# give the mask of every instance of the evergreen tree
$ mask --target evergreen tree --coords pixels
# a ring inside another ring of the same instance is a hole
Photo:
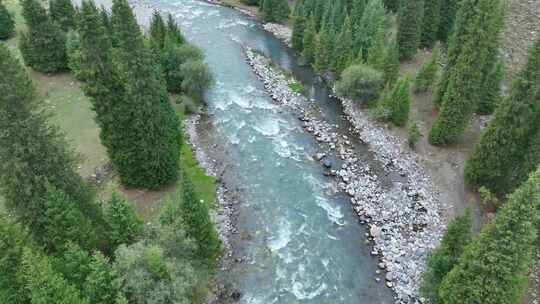
[[[384,4],[387,9],[388,10],[395,13],[398,12],[401,6],[401,0],[384,0]]]
[[[352,22],[349,16],[347,16],[342,27],[341,33],[339,35],[337,39],[334,51],[334,56],[333,69],[336,73],[341,74],[345,68],[351,64],[354,59]]]
[[[49,11],[50,17],[53,21],[57,23],[64,32],[68,32],[71,29],[75,28],[75,10],[72,4],[71,0],[49,0]]]
[[[486,65],[486,71],[483,73],[484,77],[484,81],[482,87],[482,91],[480,94],[481,98],[479,98],[476,112],[480,114],[491,114],[500,103],[502,98],[502,94],[501,89],[504,76],[504,71],[503,62],[499,55],[497,50],[496,54],[490,55],[486,61],[495,63],[493,64]]]
[[[108,232],[111,246],[113,251],[121,244],[129,245],[135,242],[141,235],[143,222],[136,213],[132,206],[128,202],[121,198],[118,194],[114,193],[109,200],[104,212],[104,217],[108,227]]]
[[[164,49],[167,33],[167,29],[165,23],[162,18],[159,12],[156,9],[153,13],[150,23],[150,27],[149,31],[150,35],[150,42],[153,49],[160,52]]]
[[[186,41],[179,27],[171,14],[168,14],[167,23],[167,37],[169,41],[171,41],[176,44],[182,44]]]
[[[324,0],[313,0],[314,3],[315,1],[315,6],[312,14],[313,14],[314,19],[316,28],[316,32],[320,31],[321,28],[323,23],[323,18],[326,11],[326,8],[328,4],[328,1]]]
[[[489,60],[490,56],[499,46],[503,18],[502,13],[503,8],[500,0],[463,0],[458,13],[456,24],[449,47],[448,56],[448,62],[439,86],[438,98],[441,105],[439,115],[430,132],[429,143],[440,145],[454,142],[461,136],[469,122],[473,111],[477,109],[478,100],[482,98],[483,87],[486,82],[483,71],[491,70],[487,67],[497,64]]]
[[[478,187],[484,186],[498,193],[509,193],[512,189],[512,184],[509,180],[515,170],[522,162],[523,156],[526,152],[530,141],[540,128],[539,116],[540,84],[540,38],[530,50],[527,64],[517,76],[512,86],[509,97],[502,102],[496,111],[494,117],[490,122],[480,141],[476,146],[470,158],[466,163],[465,170],[465,179],[468,184]]]
[[[438,293],[439,287],[445,277],[457,263],[465,248],[472,241],[471,232],[471,219],[470,210],[466,210],[464,214],[460,215],[451,221],[438,248],[429,255],[427,265],[427,271],[424,273],[422,281],[421,292],[424,296],[430,299],[431,303],[444,303],[444,299],[438,300]]]
[[[283,21],[288,18],[289,12],[290,12],[287,0],[262,0],[262,13],[265,21],[270,22],[279,22]]]
[[[82,290],[85,281],[90,271],[89,265],[91,261],[91,258],[88,253],[79,246],[71,242],[67,242],[64,246],[63,250],[56,255],[52,260],[53,269],[58,272],[71,284],[79,290]]]
[[[403,5],[399,12],[398,25],[398,35],[397,33],[398,40],[400,59],[405,60],[411,60],[416,54],[419,46],[421,34],[424,0],[409,0],[403,2]]]
[[[0,192],[5,200],[5,205],[17,218],[20,222],[26,224],[36,239],[43,240],[47,238],[42,222],[45,216],[46,204],[45,198],[49,187],[53,187],[65,193],[71,200],[76,208],[81,212],[92,222],[92,226],[99,231],[102,219],[99,206],[93,201],[93,195],[82,178],[76,173],[76,160],[58,129],[47,124],[47,114],[42,112],[41,104],[36,100],[33,86],[24,69],[5,46],[0,46],[0,91],[7,93],[0,96],[0,170]]]
[[[0,273],[3,273],[0,277],[0,303],[29,303],[29,300],[21,270],[23,252],[24,248],[31,245],[31,241],[28,235],[21,225],[14,223],[4,214],[0,214]]]
[[[384,62],[387,45],[387,35],[385,29],[380,29],[377,33],[375,37],[375,41],[374,42],[368,51],[367,64],[380,71],[382,71],[384,66]]]
[[[172,183],[177,180],[178,175],[181,135],[178,118],[169,102],[165,84],[159,68],[154,66],[151,54],[144,44],[143,37],[129,5],[126,0],[114,0],[112,13],[112,21],[115,38],[119,45],[115,60],[115,65],[118,69],[121,81],[124,85],[124,91],[123,102],[115,106],[114,112],[119,113],[115,122],[117,135],[123,137],[126,145],[111,153],[113,163],[118,171],[123,184],[129,187],[141,187],[151,189],[156,189]]]
[[[382,66],[383,76],[384,83],[389,84],[393,84],[397,79],[399,75],[400,62],[399,59],[399,51],[396,38],[394,34],[390,39],[386,48]]]
[[[307,63],[313,63],[315,56],[315,46],[317,35],[315,23],[313,15],[308,20],[305,31],[303,39],[303,51],[302,53],[303,57]]]
[[[78,290],[67,282],[61,275],[53,270],[51,263],[48,257],[35,253],[26,248],[23,253],[22,266],[27,290],[32,304],[48,304],[52,303],[63,304],[88,304],[87,300],[82,298]]]
[[[342,26],[344,25],[345,19],[347,15],[346,4],[345,6],[344,0],[337,0],[334,5],[333,7],[331,19],[332,26],[332,30],[339,34],[341,31]]]
[[[379,106],[383,109],[388,113],[388,117],[393,124],[397,126],[404,126],[408,120],[409,113],[410,109],[410,82],[409,77],[402,77],[398,82],[394,84],[391,90],[386,89],[386,93],[382,95]]]
[[[64,244],[70,241],[75,243],[87,250],[97,247],[97,237],[91,223],[84,215],[75,201],[63,192],[55,188],[49,187],[43,201],[44,210],[43,217],[38,220],[40,226],[43,230],[43,235],[36,239],[38,242],[44,245],[48,252],[59,252],[64,249]]]
[[[437,64],[438,56],[438,49],[434,47],[431,57],[429,61],[423,64],[420,70],[416,76],[415,82],[414,89],[416,93],[425,93],[434,84],[437,77],[438,69],[438,62]]]
[[[296,4],[293,17],[293,24],[292,43],[292,47],[299,52],[302,52],[303,48],[303,38],[306,26],[306,18],[303,11],[303,1],[298,1]]]
[[[91,304],[115,304],[118,296],[120,292],[120,288],[118,284],[116,273],[113,268],[108,259],[99,252],[95,252],[89,265],[89,273],[84,283],[83,292],[84,296],[89,299]]]
[[[102,5],[99,10],[99,13],[101,17],[101,25],[105,27],[106,31],[109,36],[112,36],[112,26],[110,18],[110,15],[107,9]]]
[[[26,64],[36,70],[42,72],[56,72],[67,68],[67,57],[65,45],[66,38],[59,26],[52,22],[44,9],[37,0],[22,0],[22,13],[27,25],[27,32],[21,34],[20,49]]]
[[[421,37],[421,46],[428,48],[432,48],[435,44],[437,40],[439,31],[440,24],[441,2],[446,0],[424,0],[424,13],[422,22]]]
[[[528,141],[528,146],[522,160],[517,164],[515,172],[510,176],[509,187],[512,189],[516,187],[526,180],[529,174],[534,171],[540,162],[540,128],[537,128],[536,133],[531,135]],[[540,123],[539,121],[540,117],[537,116],[536,124],[539,125]]]
[[[533,265],[538,248],[538,229],[540,225],[540,168],[509,197],[508,201],[498,212],[494,219],[482,229],[479,237],[466,248],[458,263],[444,279],[439,290],[439,297],[447,304],[458,304],[478,303],[479,299],[484,303],[520,303],[522,293],[527,284],[529,268]]]
[[[80,39],[77,31],[72,30],[67,33],[66,49],[68,60],[68,66],[71,71],[75,77],[79,80],[84,81],[85,79],[84,71],[81,68],[81,52]]]
[[[387,27],[387,18],[384,6],[381,0],[369,0],[360,21],[355,28],[355,50],[359,51],[363,60],[367,60],[368,52],[375,40],[377,32]]]
[[[447,42],[450,37],[452,31],[454,26],[454,23],[459,6],[462,0],[440,0],[441,2],[440,21],[438,33],[438,37],[442,42]]]
[[[350,12],[350,17],[352,25],[353,28],[357,28],[359,25],[363,16],[366,5],[366,0],[353,0],[351,14]]]
[[[183,178],[183,193],[182,210],[188,236],[197,241],[199,251],[198,256],[206,258],[211,261],[215,258],[219,250],[219,239],[209,215],[209,209],[207,205],[198,198],[193,185],[188,175],[184,173]]]
[[[183,71],[183,65],[190,62],[202,60],[204,56],[203,52],[198,48],[190,44],[184,44],[180,45],[174,44],[168,44],[165,48],[161,63],[165,77],[168,92],[179,93],[186,93],[182,85],[185,79],[191,77],[190,71]],[[197,81],[197,79],[192,79],[192,81]]]
[[[331,35],[329,31],[329,26],[324,25],[321,29],[316,38],[315,49],[317,50],[315,53],[315,60],[314,65],[316,72],[323,73],[329,69],[332,50]]]
[[[14,33],[14,23],[12,15],[9,12],[3,3],[0,0],[0,40],[4,40],[10,38]]]

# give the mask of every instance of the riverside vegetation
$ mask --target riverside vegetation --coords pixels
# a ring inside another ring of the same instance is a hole
[[[0,126],[3,131],[0,135],[0,192],[3,199],[0,217],[0,266],[4,275],[0,278],[0,303],[132,303],[185,303],[202,302],[221,245],[208,213],[214,194],[200,191],[215,191],[213,179],[200,174],[183,142],[181,124],[182,113],[175,110],[167,91],[183,94],[185,99],[200,101],[204,90],[212,80],[209,71],[203,62],[201,51],[186,42],[171,16],[166,23],[157,12],[153,17],[150,37],[144,37],[126,0],[113,1],[112,14],[85,0],[77,10],[69,0],[52,0],[46,10],[37,0],[22,0],[21,6],[25,24],[16,24],[17,17],[0,3],[0,22],[11,25],[11,30],[3,39],[14,35],[13,25],[22,30],[19,45],[24,63],[35,71],[61,73],[69,70],[84,82],[81,87],[92,103],[100,132],[99,136],[124,187],[158,189],[177,184],[175,193],[166,199],[158,217],[145,225],[139,214],[123,196],[115,192],[103,203],[97,200],[98,190],[77,173],[78,157],[68,143],[63,132],[51,122],[52,114],[36,91],[28,72],[22,65],[16,50],[0,43]]]
[[[497,194],[503,202],[494,219],[484,227],[478,237],[471,237],[469,214],[457,217],[449,226],[440,246],[429,258],[423,291],[425,296],[438,303],[516,303],[521,297],[538,247],[539,185],[537,168],[540,161],[538,136],[540,116],[539,76],[540,38],[531,48],[527,63],[513,81],[508,96],[504,96],[501,89],[504,71],[500,49],[504,10],[503,2],[499,0],[437,0],[433,1],[353,0],[349,1],[297,0],[290,16],[292,27],[292,46],[302,56],[304,61],[329,80],[335,80],[338,94],[358,101],[363,106],[374,107],[375,118],[401,126],[407,122],[410,99],[408,76],[398,77],[399,62],[412,59],[420,47],[433,48],[432,57],[420,70],[414,81],[414,94],[422,94],[429,90],[435,92],[433,101],[438,108],[438,116],[431,128],[428,138],[430,144],[447,147],[460,139],[474,114],[494,114],[465,166],[465,181],[472,187]],[[409,122],[410,146],[416,142],[418,129],[415,122]],[[439,73],[441,58],[444,66]],[[489,288],[482,288],[488,280]]]

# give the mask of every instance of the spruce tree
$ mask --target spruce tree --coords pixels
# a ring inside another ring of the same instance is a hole
[[[160,13],[156,9],[153,13],[150,23],[150,28],[149,30],[151,47],[156,51],[160,52],[164,49],[167,33],[167,29],[165,23],[162,18]]]
[[[420,46],[428,48],[432,48],[435,44],[438,38],[439,29],[440,25],[441,1],[445,0],[424,0],[424,11],[422,23],[421,36],[421,41]]]
[[[305,30],[306,24],[306,18],[304,14],[303,7],[303,1],[298,1],[295,8],[293,18],[293,25],[292,42],[292,46],[297,52],[302,52],[303,48],[303,38]]]
[[[9,12],[1,0],[0,3],[0,40],[4,40],[10,38],[14,33],[14,23],[12,15]]]
[[[137,241],[141,234],[143,222],[139,217],[131,205],[123,199],[118,194],[114,193],[109,200],[105,208],[104,217],[108,227],[107,231],[108,231],[111,249],[112,252],[121,244],[129,245]]]
[[[120,287],[118,283],[117,276],[115,271],[107,258],[103,256],[100,252],[96,252],[93,256],[91,261],[89,264],[89,273],[84,283],[82,290],[82,294],[87,298],[91,300],[91,303],[102,304],[115,304],[120,291]]]
[[[471,232],[471,217],[470,210],[466,210],[464,214],[458,216],[451,221],[446,230],[439,246],[429,255],[427,263],[427,269],[422,278],[421,294],[430,299],[431,303],[444,303],[444,299],[438,300],[438,290],[444,278],[452,269],[457,263],[465,248],[472,241]]]
[[[512,86],[509,97],[504,99],[496,111],[494,117],[490,122],[480,141],[476,146],[470,158],[466,163],[465,170],[465,179],[467,183],[476,187],[484,186],[498,193],[507,193],[512,190],[512,184],[509,179],[517,167],[519,168],[522,163],[524,155],[529,147],[529,143],[540,128],[539,116],[540,85],[540,39],[538,39],[530,50],[527,64],[517,76]]]
[[[52,22],[44,9],[37,0],[22,0],[22,14],[26,22],[27,27],[27,31],[21,34],[20,49],[25,62],[29,66],[38,71],[43,72],[55,72],[63,70],[67,68],[67,57],[65,45],[66,39],[65,34],[58,25]]]
[[[442,42],[447,42],[450,37],[451,33],[453,29],[456,16],[461,0],[440,0],[441,2],[440,20],[438,32],[438,37]]]
[[[64,304],[86,304],[90,303],[86,299],[82,298],[79,291],[65,280],[62,275],[55,271],[52,267],[50,260],[47,256],[41,255],[26,248],[23,254],[22,267],[27,290],[32,304],[47,304],[51,303]]]
[[[431,144],[441,145],[455,142],[464,132],[474,111],[477,107],[479,99],[483,98],[484,86],[486,82],[484,71],[489,70],[489,66],[493,66],[497,63],[489,60],[491,55],[499,46],[503,18],[502,17],[503,6],[500,0],[463,0],[458,13],[456,24],[449,47],[448,56],[448,62],[439,85],[438,98],[441,106],[438,117],[430,131],[429,140]]]
[[[220,247],[219,239],[209,215],[209,208],[205,203],[199,199],[196,193],[192,182],[187,174],[183,174],[183,179],[182,188],[183,194],[182,207],[184,220],[186,225],[186,231],[189,237],[193,238],[198,243],[198,256],[203,257],[211,261],[216,257]]]
[[[179,27],[171,14],[168,14],[167,23],[166,28],[167,26],[167,35],[168,41],[170,41],[176,44],[182,44],[186,41]]]
[[[21,270],[23,250],[28,246],[31,246],[31,240],[27,233],[23,227],[9,219],[7,215],[0,213],[0,273],[3,273],[0,277],[0,303],[29,303],[29,300]]]
[[[333,7],[331,19],[332,27],[333,31],[335,31],[338,35],[341,31],[341,29],[344,24],[345,19],[347,15],[346,4],[345,6],[344,0],[337,0]]]
[[[68,32],[71,29],[75,28],[75,10],[72,4],[71,0],[49,0],[49,14],[52,21],[56,22],[64,32]]]
[[[527,282],[529,269],[533,266],[538,248],[538,229],[540,225],[540,167],[514,193],[509,196],[508,201],[498,212],[493,220],[483,228],[478,238],[466,248],[458,263],[444,279],[439,290],[439,297],[447,304],[459,304],[478,303],[479,299],[484,303],[500,304],[520,302],[523,292]]]
[[[264,0],[262,4],[262,10],[263,16],[265,21],[270,22],[279,22],[283,21],[287,19],[290,11],[287,0]]]
[[[336,73],[341,74],[345,68],[351,64],[354,60],[353,39],[353,31],[351,19],[347,16],[342,27],[341,32],[337,38],[336,45],[334,51],[334,56],[333,69]]]
[[[399,51],[395,35],[392,35],[385,50],[385,54],[383,60],[382,69],[383,73],[384,83],[388,84],[392,84],[398,79],[399,73],[400,64],[399,57]]]
[[[315,58],[314,65],[316,72],[323,73],[329,69],[332,52],[332,48],[331,37],[329,26],[324,25],[321,29],[316,38],[315,48],[316,52],[315,53]]]
[[[117,135],[124,138],[126,144],[112,154],[112,161],[119,173],[122,183],[129,187],[139,187],[151,189],[156,189],[175,182],[178,176],[181,136],[178,118],[170,104],[164,80],[158,67],[154,67],[152,55],[145,45],[142,34],[131,9],[126,0],[114,0],[112,13],[112,21],[115,38],[118,43],[118,49],[115,59],[115,65],[119,70],[120,79],[124,85],[124,91],[123,102],[115,106],[114,112],[119,113],[115,122]]]
[[[303,39],[303,51],[302,53],[303,57],[307,63],[312,63],[315,58],[315,46],[317,35],[315,21],[313,16],[308,18],[308,19]]]
[[[350,12],[350,17],[353,29],[358,27],[360,23],[366,6],[367,5],[366,0],[353,0],[351,14]]]
[[[89,252],[83,249],[75,243],[69,242],[64,245],[63,250],[54,256],[51,261],[53,269],[60,274],[71,284],[79,290],[82,290],[85,281],[90,271],[89,266],[91,259]]]
[[[92,222],[93,229],[100,229],[102,219],[100,207],[94,202],[92,193],[82,178],[76,171],[76,159],[58,129],[48,124],[48,115],[42,111],[41,104],[35,99],[35,91],[29,78],[24,69],[5,46],[0,45],[0,91],[7,93],[0,96],[0,170],[0,192],[4,198],[6,207],[16,216],[19,221],[27,225],[34,236],[38,239],[42,240],[47,238],[42,222],[46,211],[45,198],[49,187],[53,187],[64,192],[71,200],[76,208],[88,219]]]
[[[375,40],[377,34],[381,29],[385,29],[387,26],[387,18],[384,6],[381,0],[369,0],[366,6],[360,22],[355,26],[355,50],[360,52],[361,57],[363,60],[367,60],[368,52]]]
[[[423,64],[420,70],[416,76],[415,81],[414,87],[415,93],[424,93],[428,91],[436,81],[438,70],[438,48],[434,48],[430,60]]]
[[[476,113],[481,114],[491,114],[500,103],[502,96],[502,83],[504,76],[504,68],[502,60],[498,54],[498,50],[495,50],[494,54],[490,55],[486,61],[494,63],[486,65],[486,69],[483,74],[484,78],[482,86],[482,93],[481,91],[477,106]]]
[[[409,0],[403,2],[403,6],[400,10],[398,20],[398,35],[397,33],[398,40],[400,59],[405,60],[411,60],[416,54],[419,46],[421,34],[424,0]]]
[[[383,109],[388,113],[388,118],[394,125],[399,126],[403,126],[407,123],[410,109],[410,82],[409,77],[403,77],[396,82],[390,91],[388,84],[386,91],[382,96],[379,106]]]

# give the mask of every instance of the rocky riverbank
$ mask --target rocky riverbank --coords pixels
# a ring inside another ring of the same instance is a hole
[[[313,135],[320,146],[321,151],[314,158],[328,168],[327,175],[334,176],[340,190],[348,194],[351,198],[352,207],[360,217],[361,222],[368,225],[369,236],[373,246],[372,254],[380,256],[379,267],[385,270],[386,285],[395,292],[396,303],[417,303],[421,301],[418,291],[428,252],[438,244],[444,225],[441,219],[441,206],[433,186],[413,153],[398,139],[389,135],[383,130],[375,125],[348,100],[343,100],[348,119],[355,126],[350,132],[368,145],[374,155],[384,166],[385,174],[398,177],[390,187],[384,186],[379,175],[365,163],[361,163],[351,142],[350,135],[338,134],[336,127],[319,118],[317,106],[302,95],[293,92],[289,87],[291,80],[280,70],[272,65],[269,59],[250,49],[246,49],[246,56],[249,64],[264,83],[267,91],[276,102],[288,107],[296,113],[305,130]],[[331,169],[330,155],[334,155],[343,161],[340,168]]]

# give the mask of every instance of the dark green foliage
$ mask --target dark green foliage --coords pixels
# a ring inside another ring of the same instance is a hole
[[[4,40],[10,38],[14,33],[14,23],[12,15],[9,12],[3,3],[0,0],[0,40]]]
[[[298,1],[296,4],[293,17],[293,27],[292,40],[291,38],[292,43],[292,47],[299,52],[302,52],[303,48],[303,38],[305,30],[306,24],[306,17],[303,10],[303,1]]]
[[[256,6],[254,5],[259,5],[259,0],[241,0],[242,3],[249,5]]]
[[[0,91],[5,93],[0,96],[0,170],[0,188],[6,206],[16,217],[20,222],[27,225],[35,238],[44,241],[47,237],[42,225],[46,210],[46,194],[49,187],[57,189],[66,194],[77,209],[98,228],[102,220],[99,206],[93,202],[93,194],[76,171],[76,161],[59,130],[47,124],[47,115],[41,111],[41,106],[35,99],[33,87],[23,68],[5,46],[0,46]]]
[[[328,70],[330,66],[331,62],[330,63],[332,52],[333,54],[332,46],[333,48],[330,30],[325,24],[321,29],[316,38],[315,49],[316,49],[314,67],[317,72],[323,73]]]
[[[66,49],[68,60],[68,66],[77,80],[85,81],[84,71],[81,66],[82,57],[81,52],[80,39],[78,33],[75,31],[70,31],[67,35],[66,45]]]
[[[108,227],[107,231],[109,236],[110,244],[112,251],[113,251],[121,244],[129,245],[137,241],[141,234],[143,222],[136,213],[132,206],[128,202],[121,198],[118,194],[114,193],[109,200],[105,208],[104,217]]]
[[[387,25],[387,16],[382,0],[370,0],[368,1],[361,19],[354,28],[355,38],[355,50],[359,51],[363,60],[367,60],[369,50],[375,41],[377,33],[382,30],[386,29]]]
[[[283,21],[287,19],[290,11],[287,0],[262,0],[262,13],[265,21],[270,22],[279,22]]]
[[[479,99],[484,98],[481,94],[485,92],[484,85],[489,82],[485,80],[485,71],[491,71],[490,67],[494,66],[498,63],[492,60],[491,54],[496,51],[499,46],[503,19],[502,15],[503,7],[500,0],[463,0],[456,21],[456,26],[453,32],[448,52],[448,62],[439,85],[438,100],[441,106],[439,115],[430,132],[429,139],[431,144],[441,145],[455,142],[462,134],[466,128],[473,113],[477,107]]]
[[[422,295],[429,299],[433,303],[444,303],[444,299],[438,299],[438,290],[444,278],[452,269],[457,263],[465,248],[471,241],[471,215],[469,210],[466,210],[465,213],[453,219],[449,224],[440,245],[428,256],[427,269],[423,276],[421,290]]]
[[[77,289],[82,290],[85,281],[90,271],[89,266],[91,259],[87,251],[83,250],[80,246],[70,242],[65,244],[63,250],[52,259],[53,269],[63,275],[63,276],[70,284],[74,285]]]
[[[123,101],[115,106],[114,112],[118,113],[115,121],[117,136],[123,138],[125,144],[111,154],[113,163],[118,171],[123,184],[130,187],[139,187],[151,189],[156,189],[172,183],[176,181],[179,164],[181,137],[178,118],[169,102],[164,79],[162,77],[160,68],[156,67],[150,51],[145,46],[142,34],[129,5],[126,0],[118,0],[113,2],[112,15],[112,22],[115,39],[118,43],[118,49],[115,53],[115,65],[118,69],[119,77],[124,86],[124,92]]]
[[[34,238],[40,243],[44,245],[48,252],[60,252],[64,247],[65,243],[72,242],[87,250],[97,247],[97,237],[91,223],[84,215],[77,203],[64,192],[55,188],[49,187],[43,201],[43,216],[38,221],[39,228],[41,227],[43,235]]]
[[[31,244],[30,238],[24,229],[18,224],[14,223],[4,214],[0,214],[0,274],[0,303],[12,303],[16,304],[29,303],[29,300],[21,270],[23,249]]]
[[[156,9],[153,13],[152,18],[150,22],[150,30],[149,28],[151,46],[154,50],[159,51],[164,49],[167,36],[167,29],[165,23],[162,18],[159,12]]]
[[[198,256],[203,257],[211,261],[216,257],[219,251],[220,243],[219,239],[209,215],[209,209],[207,205],[198,198],[193,185],[188,175],[184,174],[183,177],[183,197],[181,208],[186,228],[187,235],[196,241],[198,246]]]
[[[502,98],[502,94],[501,89],[502,83],[504,76],[504,67],[502,59],[498,55],[494,55],[492,58],[491,55],[488,59],[490,62],[492,59],[495,64],[486,65],[486,70],[484,74],[484,82],[482,88],[483,92],[480,93],[481,98],[478,101],[476,112],[479,114],[491,114],[500,103]]]
[[[302,53],[303,57],[307,63],[313,63],[315,56],[315,46],[317,34],[316,30],[315,21],[312,15],[308,20],[304,34],[303,41],[303,51]]]
[[[353,0],[352,7],[352,11],[351,9],[350,16],[353,29],[354,28],[355,28],[360,24],[365,8],[367,4],[367,0]]]
[[[398,12],[401,6],[401,4],[402,0],[384,0],[384,4],[386,8],[390,11],[395,13]]]
[[[424,4],[424,0],[407,0],[409,1],[404,1],[399,13],[398,22],[398,32],[397,36],[399,48],[400,59],[405,60],[410,60],[416,55],[420,41],[422,26],[422,21]]]
[[[535,142],[536,135],[540,129],[539,113],[540,87],[540,40],[538,40],[530,51],[527,64],[516,77],[511,89],[509,97],[502,101],[496,111],[493,119],[489,124],[480,141],[475,148],[465,167],[465,178],[468,184],[476,187],[484,186],[500,194],[508,193],[527,177],[528,172],[520,173],[521,178],[518,178],[516,182],[510,182],[515,171],[523,165],[523,158],[527,151],[535,148],[531,144]],[[529,161],[536,165],[539,161],[534,158]]]
[[[65,33],[71,29],[75,28],[75,10],[70,0],[49,0],[49,14],[51,19],[60,26],[60,27]]]
[[[88,304],[87,300],[82,298],[79,291],[65,280],[62,275],[54,271],[48,257],[35,253],[28,249],[24,249],[22,267],[27,291],[32,304],[48,304],[52,303],[61,304]]]
[[[431,59],[423,64],[415,79],[414,89],[415,93],[424,93],[428,91],[433,85],[436,81],[437,76],[439,67],[437,62],[438,58],[438,48],[434,48],[432,54]]]
[[[20,47],[25,63],[34,69],[41,72],[55,72],[63,70],[67,68],[67,58],[65,44],[66,39],[65,34],[58,25],[52,22],[44,9],[37,0],[21,0],[22,12],[29,30],[21,35]]]
[[[384,66],[384,62],[387,45],[387,34],[384,29],[380,29],[376,34],[374,42],[368,51],[367,64],[376,69],[382,71]]]
[[[353,48],[353,32],[352,23],[349,17],[347,16],[342,27],[341,32],[337,38],[334,51],[334,56],[333,69],[336,73],[341,74],[346,67],[350,65],[353,61],[355,56]]]
[[[442,42],[447,42],[451,34],[456,16],[461,0],[440,0],[441,2],[440,21],[438,33],[438,37]]]
[[[185,42],[185,39],[181,31],[176,22],[171,14],[168,14],[167,23],[167,36],[168,40],[172,42],[177,44],[181,44]]]
[[[382,96],[378,106],[384,109],[384,112],[388,113],[388,118],[391,122],[397,126],[404,126],[408,120],[409,113],[410,109],[410,82],[409,77],[405,77],[400,79],[397,83],[395,83],[391,90],[387,89],[390,87],[387,86],[386,91]]]
[[[408,139],[408,143],[409,147],[414,148],[419,139],[421,135],[419,128],[416,121],[409,120],[407,128]]]
[[[168,92],[181,93],[185,92],[182,85],[185,79],[189,83],[188,76],[190,76],[189,71],[183,71],[182,67],[185,63],[198,62],[203,59],[204,55],[200,49],[190,44],[185,44],[179,45],[173,44],[167,46],[162,55],[162,65]],[[205,83],[201,83],[203,90],[205,87]]]
[[[440,24],[441,2],[446,0],[424,0],[424,11],[422,23],[421,35],[421,39],[420,44],[422,47],[431,48],[434,46],[438,38]]]
[[[120,287],[117,280],[117,276],[115,271],[107,258],[103,256],[100,252],[96,252],[91,259],[91,261],[88,266],[89,273],[85,280],[82,294],[88,299],[90,299],[90,304],[115,304],[120,292]]]
[[[529,269],[533,266],[538,247],[538,229],[540,225],[540,169],[530,175],[528,180],[509,196],[508,201],[498,212],[493,220],[483,228],[478,238],[466,248],[458,263],[444,279],[439,290],[439,297],[446,304],[462,304],[477,303],[480,298],[482,303],[496,304],[513,303],[519,303],[527,283]]]
[[[399,61],[399,51],[396,38],[393,35],[387,43],[387,47],[385,49],[385,54],[382,67],[384,83],[389,84],[393,84],[397,79],[399,75],[400,62]]]
[[[353,65],[344,70],[341,76],[341,80],[338,82],[336,87],[338,94],[357,100],[363,103],[368,103],[374,100],[376,100],[383,85],[383,74],[366,65]]]

